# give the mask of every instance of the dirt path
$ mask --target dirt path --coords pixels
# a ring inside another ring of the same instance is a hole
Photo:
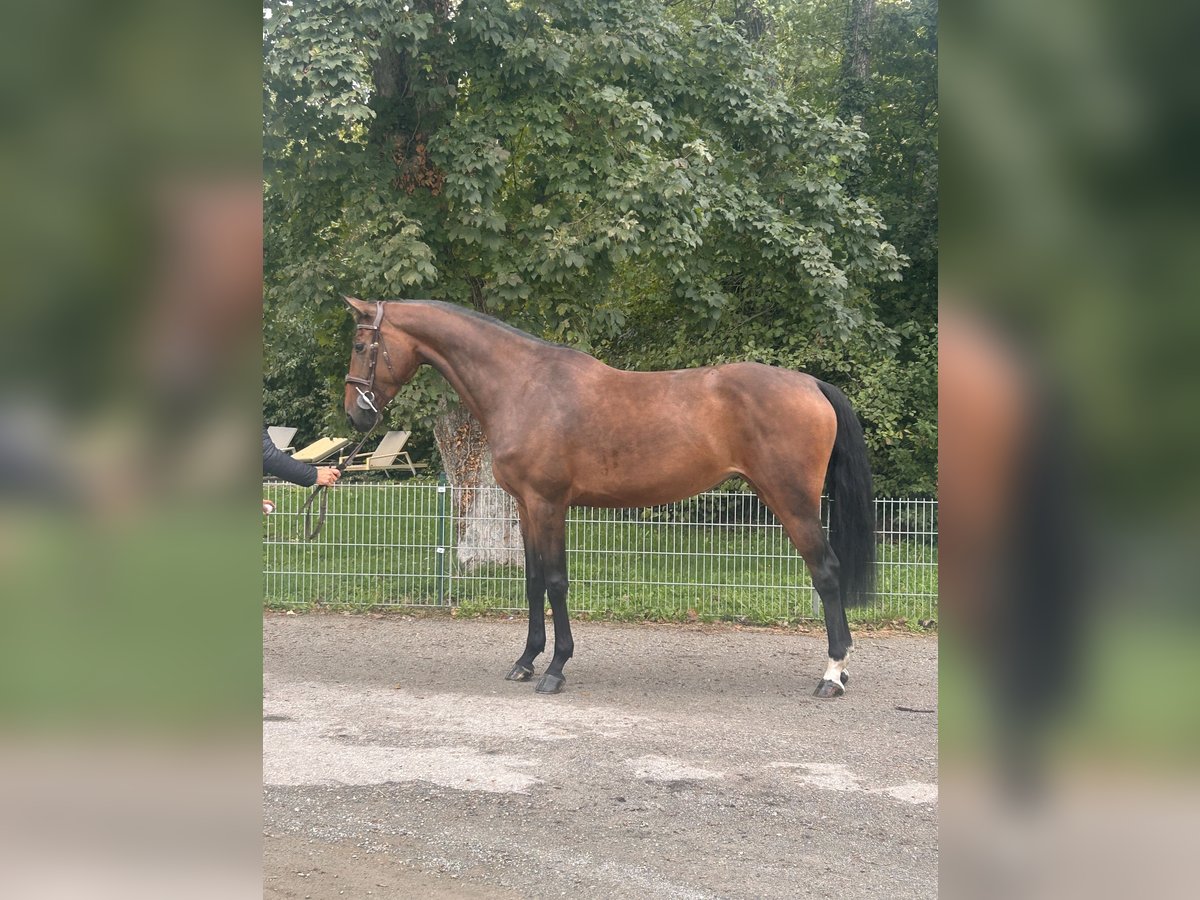
[[[585,897],[692,898],[740,897],[923,898],[937,895],[937,639],[899,634],[857,635],[849,694],[839,701],[817,701],[809,696],[826,662],[823,636],[706,626],[627,626],[581,622],[575,629],[576,651],[564,693],[546,697],[502,678],[524,644],[524,622],[267,614],[264,618],[264,889],[266,897],[504,898]]]

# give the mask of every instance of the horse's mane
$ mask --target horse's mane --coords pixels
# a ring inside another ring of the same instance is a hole
[[[433,300],[399,300],[390,302],[429,306],[434,307],[499,328],[512,334],[545,346],[577,352],[583,352],[567,345],[546,340],[522,330],[492,316],[474,309],[449,302]]]

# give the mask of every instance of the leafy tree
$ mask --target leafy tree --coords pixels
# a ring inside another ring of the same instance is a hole
[[[877,468],[883,474],[882,484],[897,494],[936,494],[937,444],[936,330],[938,287],[938,169],[937,6],[935,0],[877,0],[870,40],[870,97],[862,116],[862,126],[868,135],[867,171],[861,186],[888,221],[890,238],[910,261],[903,282],[883,284],[875,297],[880,320],[900,339],[896,354],[886,363],[896,368],[889,397],[898,431],[877,449]]]
[[[894,370],[888,395],[892,412],[878,422],[866,413],[868,438],[875,438],[875,465],[884,489],[899,494],[933,494],[936,490],[936,353],[938,270],[938,157],[937,0],[876,0],[868,13],[865,0],[783,0],[772,5],[776,53],[788,80],[785,89],[791,96],[803,96],[817,110],[851,117],[868,136],[861,170],[850,180],[882,211],[890,239],[910,261],[902,282],[883,283],[874,296],[878,317],[897,341],[894,351],[880,356],[879,367]],[[856,402],[872,404],[856,396],[854,383],[849,393]]]
[[[620,334],[630,317],[658,307],[691,331],[711,332],[748,297],[786,311],[790,323],[835,345],[860,333],[890,340],[877,326],[872,293],[898,277],[904,260],[882,235],[883,221],[875,205],[844,190],[843,179],[866,151],[862,132],[783,94],[779,70],[734,26],[711,18],[684,26],[666,17],[661,3],[626,0],[563,0],[536,4],[484,1],[299,0],[265,5],[265,166],[267,367],[287,353],[273,339],[311,332],[308,361],[329,398],[340,396],[349,324],[337,298],[343,292],[370,298],[424,296],[467,304],[546,337],[595,351]],[[463,413],[433,402],[445,394],[439,378],[424,376],[398,403],[395,415],[415,417],[419,410],[441,409],[440,449],[451,473],[480,478],[491,475],[478,429],[462,440]],[[283,366],[269,384],[275,402],[291,376]],[[333,420],[337,409],[323,401],[312,417]]]
[[[605,350],[615,361],[646,369],[741,359],[759,359],[808,371],[845,388],[864,419],[880,491],[900,495],[936,493],[936,361],[938,186],[937,147],[937,3],[933,0],[681,0],[670,4],[670,14],[684,28],[698,27],[712,14],[754,38],[753,46],[778,60],[783,92],[822,114],[839,117],[863,130],[864,152],[851,160],[841,176],[881,210],[891,242],[911,260],[902,281],[886,281],[872,291],[878,322],[831,341],[796,314],[796,306],[763,291],[753,279],[743,280],[716,327],[694,327],[640,277],[628,281],[630,323]]]

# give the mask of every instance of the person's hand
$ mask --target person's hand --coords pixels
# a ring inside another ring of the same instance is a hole
[[[330,486],[337,482],[340,477],[341,473],[336,467],[318,467],[317,484],[321,486]]]

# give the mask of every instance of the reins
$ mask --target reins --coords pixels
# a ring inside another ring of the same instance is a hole
[[[383,414],[374,404],[375,394],[374,390],[375,372],[380,345],[379,328],[384,312],[384,303],[378,303],[374,320],[370,325],[358,324],[357,329],[375,331],[374,338],[369,348],[368,377],[364,379],[350,374],[345,375],[345,383],[354,384],[358,394],[357,404],[361,409],[374,411],[375,422],[350,453],[335,466],[343,474],[347,466],[357,455],[383,419]],[[322,529],[327,516],[328,486],[317,485],[302,506],[298,514],[304,518],[303,532],[306,540],[314,540]],[[319,493],[321,497],[317,522],[312,524],[312,505]],[[391,373],[392,367],[385,347],[384,361]]]
[[[299,511],[298,516],[304,516],[304,535],[306,540],[312,541],[318,536],[324,525],[327,515],[328,485],[317,485],[307,499]],[[382,415],[378,415],[375,423],[354,448],[336,467],[340,473],[344,472],[347,465],[359,452],[382,419]],[[319,493],[321,497],[318,519],[314,527],[312,523],[312,504]]]

